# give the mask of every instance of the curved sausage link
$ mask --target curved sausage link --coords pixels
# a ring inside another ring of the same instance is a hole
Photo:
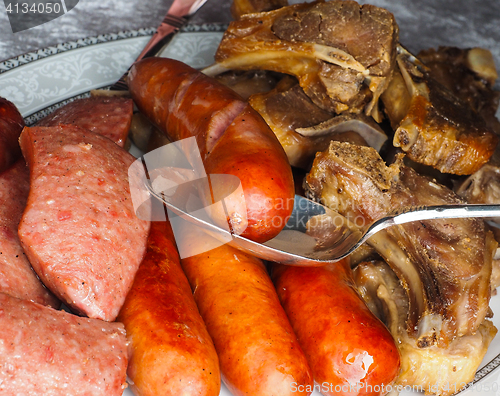
[[[232,202],[230,207],[237,208],[229,218],[233,223],[246,215],[248,225],[241,235],[250,239],[261,242],[271,239],[279,233],[284,226],[293,208],[294,186],[291,169],[284,151],[277,138],[259,114],[254,110],[233,91],[213,79],[178,61],[165,58],[149,58],[136,63],[130,71],[128,83],[131,94],[139,109],[174,141],[191,137],[196,138],[207,174],[230,174],[238,177],[241,182],[244,194],[244,201],[238,205]]]

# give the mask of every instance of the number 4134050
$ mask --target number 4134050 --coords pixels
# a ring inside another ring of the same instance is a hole
[[[23,3],[19,4],[20,3],[11,4],[13,3],[8,3],[6,9],[7,13],[14,13],[18,14],[21,13],[25,14],[29,13],[50,14],[54,13],[58,15],[61,11],[61,3],[50,3],[36,2],[31,5],[27,3]]]

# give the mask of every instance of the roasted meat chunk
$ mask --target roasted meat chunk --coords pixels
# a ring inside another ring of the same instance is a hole
[[[432,78],[438,81],[448,89],[456,96],[467,103],[484,118],[488,126],[498,134],[500,134],[500,123],[495,115],[498,109],[500,98],[500,91],[496,91],[493,87],[498,77],[492,53],[486,49],[478,48],[463,49],[455,47],[440,47],[436,49],[430,49],[422,51],[418,54],[418,58],[429,68],[429,73]]]
[[[474,334],[479,328],[489,310],[491,264],[496,243],[491,232],[487,232],[484,222],[479,219],[444,219],[415,222],[394,226],[373,236],[369,242],[388,263],[402,282],[409,300],[409,309],[407,329],[410,336],[415,338],[419,347],[435,345],[446,346],[457,337]],[[309,196],[322,202],[346,217],[361,228],[393,211],[420,205],[453,204],[463,202],[455,193],[397,162],[388,167],[374,149],[345,143],[331,142],[329,149],[317,155],[312,168],[306,179],[306,189]]]
[[[331,140],[346,141],[362,145],[369,145],[379,150],[388,137],[373,119],[362,114],[349,114],[336,116],[315,105],[309,98],[293,77],[285,77],[278,84],[275,89],[265,93],[255,94],[249,97],[249,104],[262,116],[273,131],[282,145],[292,166],[309,169],[316,152],[325,150]]]
[[[456,338],[445,349],[435,345],[424,348],[418,346],[415,339],[409,336],[406,330],[406,318],[408,314],[409,304],[408,298],[403,287],[394,273],[387,264],[381,261],[361,262],[353,271],[356,284],[361,295],[372,312],[387,325],[391,333],[395,339],[401,355],[401,368],[399,376],[396,381],[396,385],[408,386],[426,393],[444,396],[458,392],[472,380],[497,330],[489,319],[484,319],[477,331],[473,334]]]
[[[498,136],[488,128],[483,118],[471,107],[431,77],[428,67],[399,45],[397,60],[398,66],[388,87],[381,96],[385,110],[395,131],[393,142],[394,146],[399,147],[415,162],[434,167],[443,173],[449,173],[459,175],[470,175],[487,162],[492,155],[498,142]]]
[[[377,115],[377,100],[386,87],[395,64],[396,44],[398,37],[398,29],[393,15],[384,9],[369,5],[361,6],[353,1],[332,0],[327,2],[317,2],[292,5],[268,12],[244,15],[238,20],[231,23],[222,40],[216,54],[216,65],[205,69],[205,73],[213,75],[229,69],[245,70],[256,69],[272,70],[296,76],[305,92],[315,104],[326,110],[338,113],[347,112],[360,113],[364,108],[368,115]]]

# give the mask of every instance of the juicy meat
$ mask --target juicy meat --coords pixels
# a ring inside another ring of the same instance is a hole
[[[395,340],[401,354],[401,370],[395,384],[403,387],[410,386],[415,390],[438,396],[447,396],[459,391],[474,379],[475,374],[497,330],[489,320],[483,320],[478,329],[474,334],[459,337],[453,340],[445,349],[435,345],[424,348],[417,346],[416,340],[408,336],[405,323],[409,308],[407,295],[395,274],[384,262],[376,261],[360,263],[354,270],[354,278],[361,295],[373,313],[377,315],[388,327]]]
[[[90,317],[111,321],[115,319],[128,291],[145,252],[149,222],[137,219],[131,200],[128,171],[135,158],[110,140],[94,133],[74,126],[24,128],[20,141],[23,153],[30,167],[31,186],[27,206],[19,227],[19,234],[22,245],[33,267],[46,286],[73,309]]]
[[[79,317],[66,312],[56,310],[31,302],[22,300],[0,293],[0,394],[15,396],[27,395],[34,396],[120,396],[126,386],[127,348],[124,326],[119,323],[107,323],[99,320]]]
[[[87,129],[106,137],[110,139],[120,146],[124,147],[131,124],[133,111],[133,104],[132,99],[128,98],[113,96],[97,96],[93,97],[75,100],[61,107],[38,122],[37,126],[45,126],[72,125]]]
[[[7,170],[0,174],[0,291],[15,297],[58,308],[60,304],[56,297],[47,290],[33,270],[21,246],[18,234],[18,226],[27,202],[29,190],[29,170],[24,160],[20,159]]]
[[[500,123],[495,115],[499,106],[500,96],[500,91],[494,90],[493,86],[498,76],[491,52],[482,48],[463,49],[452,47],[440,47],[436,49],[428,49],[419,53],[418,57],[429,69],[429,74],[434,80],[438,81],[460,99],[468,103],[470,107],[484,118],[489,128],[500,134]]]
[[[313,104],[293,78],[285,78],[271,92],[252,95],[249,99],[250,104],[265,120],[277,137],[284,149],[291,165],[303,168],[307,168],[316,152],[326,148],[330,139],[323,137],[313,139],[305,137],[294,131],[298,128],[311,126],[330,119],[333,115]]]
[[[216,53],[216,66],[206,69],[206,73],[213,74],[222,69],[237,69],[241,70],[258,69],[272,70],[296,76],[305,92],[315,104],[326,110],[338,113],[345,112],[361,112],[368,103],[366,110],[368,115],[376,112],[376,104],[379,96],[386,86],[395,64],[396,46],[398,31],[393,15],[384,9],[369,5],[361,6],[353,1],[331,0],[333,1],[298,4],[263,13],[245,15],[230,24]]]
[[[417,339],[420,346],[436,344],[446,345],[456,337],[475,333],[487,314],[489,309],[491,264],[496,243],[491,233],[486,231],[484,223],[481,219],[446,219],[440,220],[415,222],[394,226],[375,235],[368,241],[388,263],[401,280],[408,294],[410,309],[407,323],[409,333]],[[317,155],[311,171],[306,178],[306,188],[309,195],[345,216],[361,228],[393,211],[411,206],[432,205],[464,202],[450,190],[398,163],[387,167],[374,149],[342,143],[332,142],[328,150]]]
[[[276,88],[266,93],[254,94],[249,99],[250,104],[265,120],[277,137],[283,147],[292,166],[309,169],[316,152],[325,150],[331,140],[346,141],[361,145],[374,145],[378,150],[388,138],[372,119],[361,114],[350,114],[335,116],[315,105],[304,92],[295,79],[291,77],[285,77],[278,84]]]
[[[430,77],[428,69],[417,59],[400,46],[397,59],[399,68],[395,70],[394,77],[382,97],[386,112],[395,131],[393,145],[401,148],[412,161],[431,166],[442,172],[460,175],[468,175],[478,170],[492,155],[499,140],[497,135],[488,128],[483,118],[479,115],[465,102],[461,100],[435,80]]]

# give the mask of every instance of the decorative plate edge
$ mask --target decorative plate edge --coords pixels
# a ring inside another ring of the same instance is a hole
[[[110,33],[79,39],[74,41],[70,41],[23,54],[0,62],[0,74],[4,73],[20,66],[67,51],[78,48],[114,41],[136,37],[151,36],[156,30],[156,28],[150,27],[136,30],[122,31],[115,33]],[[184,32],[221,32],[227,29],[228,24],[216,23],[207,23],[205,24],[194,24],[185,26],[179,31]]]

